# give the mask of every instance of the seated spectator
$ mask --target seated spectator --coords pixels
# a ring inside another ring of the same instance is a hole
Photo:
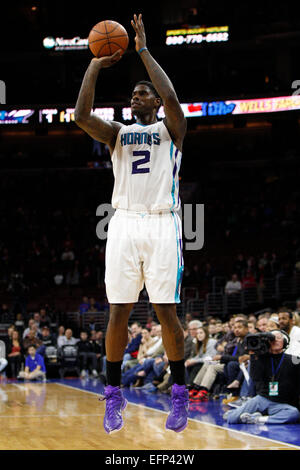
[[[51,319],[49,315],[47,313],[46,309],[42,308],[41,310],[40,308],[40,314],[39,327],[41,331],[44,326],[48,326],[50,328],[51,323]]]
[[[125,386],[129,386],[130,384],[134,384],[134,386],[141,386],[145,382],[151,382],[152,380],[153,366],[157,357],[161,357],[165,354],[164,347],[162,341],[161,328],[161,324],[155,326],[158,339],[148,348],[145,354],[145,358],[141,361],[142,363],[135,366],[122,374],[122,384]],[[147,375],[149,376],[147,380]]]
[[[37,326],[37,330],[38,330],[38,326],[33,318],[31,318],[31,320],[30,318],[28,322],[28,326],[23,332],[23,339],[25,339],[31,329],[34,324]]]
[[[192,336],[189,333],[189,328],[187,323],[186,322],[183,326],[184,340],[184,360],[186,361],[188,358],[192,356],[192,351],[194,350],[195,346]]]
[[[249,269],[248,269],[245,276],[243,277],[242,282],[242,288],[245,289],[253,288],[257,286],[257,284],[254,276],[251,270]]]
[[[130,329],[132,337],[131,340],[127,346],[124,353],[123,361],[121,369],[123,371],[126,365],[127,361],[134,359],[137,357],[140,344],[141,344],[142,336],[141,331],[142,333],[142,327],[140,323],[139,322],[135,322],[131,325]]]
[[[259,332],[265,332],[267,331],[268,319],[270,319],[266,316],[262,316],[257,320],[256,324],[256,328],[258,331]]]
[[[58,346],[58,338],[59,338],[65,335],[65,327],[62,325],[60,325],[57,330],[56,341],[55,339],[56,343],[56,346]]]
[[[243,374],[239,367],[239,358],[241,357],[241,363],[247,360],[245,356],[245,338],[248,333],[247,321],[236,319],[234,326],[234,332],[236,339],[234,343],[226,344],[224,349],[224,353],[215,355],[213,358],[214,363],[205,363],[196,376],[194,380],[189,394],[191,399],[197,401],[208,401],[208,394],[211,390],[218,373],[224,373],[227,387],[230,386],[230,388],[234,393],[230,400],[233,401],[239,398],[238,392],[238,387],[232,387],[233,381],[237,380],[240,384],[243,378]]]
[[[12,334],[14,330],[16,330],[15,324],[14,326],[13,324],[9,326],[7,330],[7,334],[6,335],[2,337],[2,339],[4,342],[6,346],[7,349],[9,342],[11,342],[12,338]]]
[[[227,281],[226,285],[225,286],[225,294],[229,295],[236,294],[240,292],[242,288],[241,282],[238,279],[238,278],[237,274],[233,274],[232,277],[231,281]]]
[[[42,344],[40,348],[39,349],[39,354],[43,355],[44,357],[46,349],[49,346],[55,346],[55,339],[51,333],[49,328],[48,326],[44,326],[42,329],[42,334],[41,338]]]
[[[189,334],[191,337],[194,343],[195,344],[196,344],[196,340],[197,334],[198,329],[202,327],[203,325],[201,321],[197,320],[193,320],[188,323],[188,328]]]
[[[61,336],[59,336],[57,340],[57,344],[58,348],[60,348],[66,345],[76,345],[79,340],[73,337],[73,331],[69,328],[65,330],[65,335]]]
[[[16,378],[21,368],[22,361],[23,357],[23,350],[21,342],[19,332],[13,329],[11,338],[6,345],[6,353],[9,366],[10,374],[11,378]]]
[[[215,328],[215,332],[214,339],[219,340],[223,338],[224,334],[223,328],[223,324],[221,320],[217,319],[216,321]]]
[[[223,417],[229,424],[245,423],[248,424],[280,424],[295,423],[299,422],[300,416],[299,410],[300,378],[300,365],[299,361],[294,361],[292,356],[284,352],[286,340],[280,330],[273,333],[277,339],[271,342],[270,348],[268,353],[264,355],[256,355],[252,352],[250,355],[251,359],[251,364],[250,371],[252,379],[256,385],[257,395],[238,408],[225,413]]]
[[[256,322],[252,321],[248,321],[248,330],[249,334],[254,334],[258,332],[258,330],[256,328]]]
[[[80,339],[77,343],[79,357],[81,372],[81,377],[86,377],[88,374],[88,365],[91,365],[92,373],[93,377],[98,377],[97,366],[97,356],[94,351],[93,344],[89,340],[87,331],[80,331]]]
[[[16,329],[19,331],[19,332],[21,336],[24,330],[24,321],[22,313],[18,313],[16,316],[16,320],[14,324]]]
[[[278,316],[273,316],[273,315],[268,319],[267,324],[267,331],[271,331],[276,329],[280,329],[279,327],[279,323]]]
[[[143,328],[141,332],[142,337],[137,356],[137,358],[128,360],[124,369],[124,371],[129,369],[133,367],[138,364],[142,364],[147,356],[147,350],[157,341],[157,337],[152,337],[150,336],[150,332],[147,328]]]
[[[91,337],[90,341],[92,345],[93,352],[96,354],[97,362],[97,367],[96,369],[100,372],[102,371],[103,367],[103,358],[104,354],[103,345],[103,334],[101,330],[92,330],[91,333]]]
[[[186,372],[187,380],[188,385],[192,384],[195,377],[201,368],[204,362],[211,359],[215,356],[217,352],[215,348],[217,341],[214,339],[209,337],[208,328],[206,327],[202,327],[197,330],[196,345],[196,355],[192,354],[192,356],[185,361]]]
[[[85,296],[82,298],[82,302],[79,306],[79,313],[82,314],[88,311],[89,307],[90,307],[89,303],[88,298],[89,297]]]
[[[144,367],[144,370],[139,372],[138,375],[144,377],[144,381],[140,388],[149,392],[153,392],[157,391],[157,387],[164,379],[166,373],[169,368],[169,362],[165,351],[164,354],[153,359],[152,361],[148,360],[147,363],[147,367]],[[169,378],[167,376],[168,380],[169,382]]]
[[[280,308],[278,315],[279,328],[289,334],[290,342],[288,349],[286,350],[286,354],[292,354],[290,355],[300,356],[300,328],[294,325],[294,320],[292,312],[285,308]]]
[[[39,378],[46,380],[46,370],[44,360],[42,356],[38,354],[34,345],[30,345],[28,349],[28,354],[25,361],[25,370],[19,373],[18,378],[22,378],[26,379],[31,380]]]
[[[36,348],[38,355],[40,350],[43,352],[44,348],[41,340],[36,336],[36,332],[35,325],[32,325],[32,329],[31,329],[26,337],[23,341],[23,347],[25,351],[28,351],[28,348],[33,345]]]
[[[90,307],[89,305],[89,310],[87,311],[98,312],[102,309],[101,308],[100,303],[96,301],[92,296],[89,301]]]

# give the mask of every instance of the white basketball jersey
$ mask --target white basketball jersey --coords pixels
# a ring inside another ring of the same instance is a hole
[[[179,173],[182,154],[175,146],[163,121],[160,121],[150,125],[133,124],[128,126],[123,126],[119,131],[112,157],[113,172],[115,180],[112,198],[112,206],[116,209],[123,209],[135,211],[149,211],[154,212],[162,210],[178,211],[180,207],[179,188]]]

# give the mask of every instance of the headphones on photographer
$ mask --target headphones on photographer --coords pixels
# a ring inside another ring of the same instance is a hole
[[[271,333],[276,332],[278,332],[277,331],[281,333],[283,337],[283,348],[284,350],[287,349],[290,343],[290,338],[288,334],[288,333],[283,330],[277,329],[275,329],[271,331]]]

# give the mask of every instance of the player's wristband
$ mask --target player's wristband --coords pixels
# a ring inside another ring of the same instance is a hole
[[[142,51],[147,50],[148,50],[147,47],[142,47],[138,52],[138,54],[141,54]]]

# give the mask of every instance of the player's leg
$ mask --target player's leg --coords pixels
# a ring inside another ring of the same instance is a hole
[[[168,356],[173,384],[172,389],[172,408],[166,423],[166,428],[178,432],[182,431],[187,425],[189,398],[188,390],[185,383],[184,350],[184,338],[183,331],[176,313],[176,303],[180,303],[180,289],[183,270],[183,264],[181,230],[181,221],[177,214],[170,213],[161,217],[145,219],[145,230],[148,242],[144,244],[143,257],[144,261],[143,268],[145,282],[150,301],[154,306],[157,316],[162,327],[162,336],[164,347]]]
[[[107,385],[120,386],[121,380],[121,367],[125,350],[128,342],[128,319],[133,306],[133,304],[110,304],[110,313],[105,340],[106,356]]]
[[[107,385],[104,390],[104,398],[101,400],[106,400],[106,407],[104,419],[104,428],[107,433],[120,430],[123,426],[122,412],[125,408],[127,404],[127,400],[123,396],[120,386],[121,382],[121,368],[125,349],[128,342],[128,320],[133,304],[110,304],[110,316],[105,339],[106,355],[106,369]]]
[[[138,301],[139,293],[143,285],[143,279],[141,269],[141,263],[132,237],[136,232],[134,228],[134,219],[125,217],[117,211],[109,223],[106,251],[106,267],[105,274],[106,292],[110,307],[110,316],[105,339],[106,349],[106,371],[107,385],[104,390],[104,400],[106,400],[106,409],[104,419],[104,428],[107,433],[121,429],[123,425],[122,413],[127,403],[120,388],[121,378],[121,369],[124,353],[128,340],[128,320],[133,304]]]
[[[169,360],[172,378],[174,383],[181,385],[185,384],[184,350],[184,340],[183,329],[177,316],[175,304],[154,304],[154,308],[162,328],[162,337],[164,346]]]

